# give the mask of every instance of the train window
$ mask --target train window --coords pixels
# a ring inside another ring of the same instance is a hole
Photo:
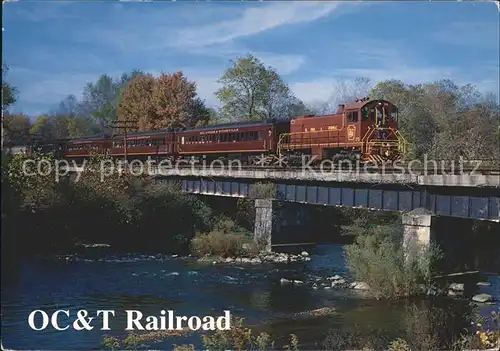
[[[352,111],[354,112],[349,112],[348,117],[349,121],[352,122],[357,122],[358,120],[358,112],[356,111]]]
[[[370,121],[375,121],[375,109],[373,108],[371,109],[370,110],[369,115]]]
[[[363,121],[368,120],[368,109],[369,108],[365,107],[361,110],[362,118]]]
[[[246,134],[245,132],[241,132],[240,135],[240,139],[241,141],[245,141],[246,139]]]
[[[258,133],[258,140],[263,140],[263,133],[264,132],[260,131]]]

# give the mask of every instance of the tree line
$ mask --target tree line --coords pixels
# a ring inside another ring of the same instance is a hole
[[[425,154],[440,159],[456,158],[462,156],[467,159],[500,158],[500,121],[499,104],[494,95],[482,93],[472,84],[459,85],[448,79],[420,84],[406,84],[401,81],[391,79],[373,84],[369,79],[361,77],[350,80],[341,80],[332,86],[331,97],[325,101],[307,105],[294,95],[289,85],[284,81],[275,68],[268,66],[249,53],[232,61],[228,69],[223,72],[218,81],[221,87],[214,94],[220,102],[220,108],[209,107],[198,95],[196,82],[189,80],[183,72],[163,73],[157,77],[139,70],[134,70],[116,78],[103,73],[96,81],[85,85],[81,100],[69,94],[56,108],[32,120],[24,114],[9,114],[8,107],[14,104],[19,93],[5,78],[9,67],[2,65],[2,99],[4,142],[19,143],[34,137],[49,139],[54,138],[72,138],[87,135],[109,135],[115,133],[111,125],[116,121],[134,121],[136,131],[142,131],[189,127],[240,121],[256,121],[268,119],[289,119],[299,115],[333,113],[339,103],[348,103],[365,96],[389,100],[398,106],[400,128],[409,145],[409,156],[420,158]]]

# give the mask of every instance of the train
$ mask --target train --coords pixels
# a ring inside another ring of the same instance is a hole
[[[247,165],[259,165],[268,166],[278,161],[282,164],[287,165],[306,159],[310,165],[327,160],[351,159],[355,157],[362,161],[371,161],[377,163],[401,159],[406,151],[406,142],[398,128],[398,108],[389,101],[365,97],[347,105],[341,104],[335,113],[322,115],[305,115],[286,120],[267,120],[255,122],[245,122],[211,125],[201,127],[126,133],[110,136],[92,136],[60,140],[35,141],[28,149],[55,153],[57,157],[81,161],[95,154],[106,154],[112,157],[129,160],[150,158],[156,160],[203,159],[207,161],[219,160],[225,162],[236,159]]]

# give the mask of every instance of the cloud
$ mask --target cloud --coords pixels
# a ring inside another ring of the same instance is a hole
[[[281,55],[277,54],[269,53],[258,52],[253,55],[257,57],[267,65],[272,67],[276,69],[280,75],[285,76],[298,70],[301,66],[305,64],[307,60],[305,56],[297,55]]]
[[[328,15],[338,8],[342,3],[312,2],[288,2],[287,4],[281,3],[274,3],[264,6],[259,6],[247,8],[238,18],[223,21],[218,23],[192,28],[186,28],[179,31],[176,44],[180,46],[205,46],[213,44],[219,44],[234,40],[238,38],[257,34],[282,26],[296,23],[313,21]]]

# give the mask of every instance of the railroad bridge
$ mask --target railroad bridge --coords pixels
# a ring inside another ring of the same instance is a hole
[[[340,171],[320,172],[312,170],[248,169],[199,169],[191,167],[182,169],[152,169],[151,173],[158,182],[180,184],[182,191],[189,193],[218,196],[241,197],[249,197],[256,182],[270,182],[275,184],[276,193],[273,199],[256,199],[255,238],[266,242],[269,251],[274,242],[273,237],[274,228],[273,221],[273,211],[279,201],[330,206],[341,206],[363,208],[371,210],[394,211],[405,213],[402,218],[405,229],[405,244],[417,243],[427,245],[431,242],[433,235],[432,230],[438,217],[456,217],[500,222],[500,176],[496,174],[434,174],[428,175],[422,174],[370,173],[354,171]],[[415,209],[425,209],[424,214],[410,214]]]
[[[181,184],[182,191],[190,193],[219,196],[242,197],[250,197],[254,184],[260,182],[271,182],[276,184],[276,200],[322,205],[357,207],[378,210],[407,212],[419,208],[424,208],[437,215],[497,221],[500,219],[500,175],[454,175],[438,174],[434,175],[390,174],[337,171],[327,172],[279,170],[275,169],[210,169],[182,168],[180,169],[153,169],[150,173],[159,182]]]
[[[362,208],[371,210],[394,211],[402,212],[406,236],[409,242],[430,243],[433,224],[438,217],[452,217],[500,222],[500,174],[447,174],[373,173],[358,171],[330,170],[332,171],[249,168],[205,168],[187,167],[181,168],[151,167],[148,171],[157,183],[180,184],[182,192],[204,195],[234,197],[249,197],[256,183],[263,182],[275,184],[276,193],[272,199],[256,199],[255,238],[265,238],[269,251],[273,241],[273,212],[278,201],[329,206],[340,206]],[[411,210],[424,209],[426,214],[408,214]]]

